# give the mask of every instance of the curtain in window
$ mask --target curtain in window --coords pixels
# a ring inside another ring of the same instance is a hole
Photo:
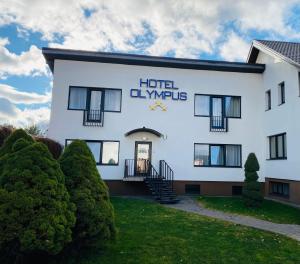
[[[196,95],[195,98],[195,115],[200,115],[209,116],[210,114],[210,96],[200,95]]]
[[[119,142],[103,142],[102,162],[102,164],[118,164],[119,148]]]
[[[240,97],[236,97],[229,96],[225,97],[225,106],[226,116],[229,117],[240,117],[240,112],[241,102]]]
[[[226,145],[226,166],[241,166],[241,147],[237,145]]]
[[[102,95],[102,91],[100,91],[92,90],[90,96],[89,114],[89,120],[101,120],[101,107]]]
[[[97,164],[98,163],[100,162],[101,145],[101,143],[99,142],[86,142],[92,153]]]
[[[283,158],[284,156],[284,146],[283,139],[283,135],[279,136],[277,138],[277,144],[278,158]]]
[[[212,166],[224,166],[224,150],[223,146],[211,146],[211,154],[210,161]]]
[[[209,145],[201,144],[196,144],[195,146],[194,161],[194,165],[197,166],[208,166],[209,164]]]
[[[70,109],[82,110],[86,109],[86,104],[87,92],[86,88],[79,88],[71,87],[70,89],[69,106]]]
[[[121,91],[119,90],[105,90],[105,100],[104,109],[107,111],[120,111],[121,97]]]
[[[277,154],[276,156],[276,137],[274,136],[272,137],[270,137],[270,158],[276,158]]]

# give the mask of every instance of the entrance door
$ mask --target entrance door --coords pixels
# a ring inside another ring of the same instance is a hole
[[[211,97],[211,108],[212,124],[212,128],[222,128],[224,127],[224,123],[223,104],[223,98],[221,97]]]
[[[150,167],[149,164],[151,161],[152,143],[150,142],[135,142],[135,175],[144,176],[148,175]]]

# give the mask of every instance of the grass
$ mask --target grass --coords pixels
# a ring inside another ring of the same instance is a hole
[[[300,243],[294,240],[278,235],[236,225],[206,217],[166,208],[156,203],[136,199],[114,198],[112,200],[115,207],[116,217],[116,223],[119,231],[116,243],[110,245],[102,252],[81,252],[80,259],[73,259],[70,257],[66,260],[61,260],[63,264],[71,263],[92,264],[131,263],[144,264],[153,263],[157,264],[180,263],[215,263],[229,264],[240,263],[246,264],[261,263],[284,264],[300,263]]]
[[[277,223],[294,224],[300,224],[300,209],[295,208],[284,204],[273,201],[268,200],[264,200],[260,208],[248,208],[244,206],[243,202],[241,197],[200,197],[199,200],[201,204],[208,208],[219,210],[232,213],[251,216],[261,219],[266,220]]]

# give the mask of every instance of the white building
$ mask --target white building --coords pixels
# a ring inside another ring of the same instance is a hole
[[[102,177],[106,181],[112,194],[142,194],[148,191],[147,186],[156,191],[147,179],[160,175],[169,179],[174,177],[174,188],[178,194],[189,193],[200,193],[204,195],[231,195],[240,193],[244,178],[243,166],[249,153],[254,151],[260,163],[260,181],[265,183],[266,194],[300,204],[300,160],[297,151],[300,147],[300,124],[298,116],[300,109],[299,86],[300,44],[274,41],[254,41],[246,63],[181,59],[110,53],[43,48],[43,53],[54,76],[51,117],[48,136],[64,145],[74,139],[86,140],[93,153]],[[170,188],[170,181],[165,182]]]

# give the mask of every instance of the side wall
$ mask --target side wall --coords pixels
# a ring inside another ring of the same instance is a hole
[[[265,111],[263,115],[263,134],[266,154],[263,158],[265,161],[266,195],[281,199],[280,197],[270,195],[269,182],[272,181],[278,181],[289,184],[290,188],[290,197],[282,199],[292,202],[300,203],[300,199],[299,195],[300,191],[300,167],[299,156],[300,142],[299,138],[300,132],[300,121],[299,123],[300,109],[299,84],[298,75],[299,69],[292,65],[283,61],[261,52],[259,52],[257,62],[266,64],[266,69],[262,77],[263,81],[263,86],[264,92],[271,89],[271,102],[272,106],[271,110]],[[269,147],[268,136],[275,135],[275,134],[286,133],[287,159],[279,160],[269,160]],[[278,104],[278,84],[283,81],[285,82],[285,103],[281,105]]]

